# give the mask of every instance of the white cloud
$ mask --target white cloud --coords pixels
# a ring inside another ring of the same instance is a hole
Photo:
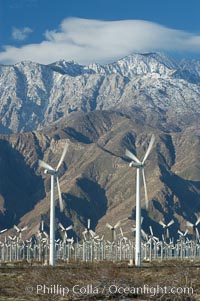
[[[22,60],[30,60],[46,64],[51,63],[60,59],[73,60],[83,64],[87,64],[93,62],[105,63],[114,61],[114,60],[135,52],[160,51],[169,51],[200,52],[200,36],[190,33],[165,27],[156,23],[140,20],[104,21],[73,18],[68,18],[63,21],[58,29],[44,32],[44,41],[38,44],[28,44],[18,48],[11,46],[4,46],[4,51],[0,52],[0,63],[15,63]]]
[[[16,40],[21,41],[25,40],[32,31],[33,33],[33,30],[32,29],[28,27],[20,28],[13,27],[12,30],[12,39]]]

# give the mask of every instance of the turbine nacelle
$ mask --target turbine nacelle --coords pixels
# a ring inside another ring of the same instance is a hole
[[[133,161],[131,163],[130,161],[129,167],[143,168],[145,165],[145,164],[141,162],[142,163],[137,163]]]
[[[44,172],[44,174],[46,174],[55,175],[53,176],[57,175],[57,171],[55,170],[45,169]]]

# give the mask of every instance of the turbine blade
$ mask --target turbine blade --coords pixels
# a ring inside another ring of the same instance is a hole
[[[192,227],[193,227],[193,224],[191,222],[187,221],[186,225],[187,223],[187,226]]]
[[[69,226],[64,230],[68,231],[72,229],[74,227],[71,225]]]
[[[63,212],[64,208],[64,204],[63,203],[61,191],[59,181],[57,176],[56,180],[57,178],[57,183],[58,193],[59,199],[60,211]]]
[[[200,217],[199,217],[196,222],[195,225],[197,226],[198,225],[200,221]]]
[[[157,241],[159,241],[158,237],[153,236],[153,239]]]
[[[19,231],[20,233],[20,230],[15,224],[14,227],[18,233]]]
[[[108,223],[106,223],[106,227],[110,229],[114,228]]]
[[[63,152],[61,156],[60,160],[57,166],[56,170],[57,172],[62,163],[65,157],[68,147],[68,144],[67,141],[63,150]]]
[[[93,230],[89,230],[89,232],[93,238],[94,238],[96,234]]]
[[[42,220],[41,223],[41,230],[43,233],[44,229],[44,220]]]
[[[160,219],[159,224],[162,225],[163,228],[167,227],[166,226],[166,224],[162,221]]]
[[[142,225],[144,218],[145,217],[141,216],[141,225]]]
[[[90,229],[90,224],[91,222],[89,218],[87,221],[87,228]]]
[[[167,225],[167,227],[170,227],[173,223],[174,225],[174,220],[172,219]]]
[[[199,241],[199,232],[197,228],[196,229],[196,237]]]
[[[126,156],[133,160],[133,161],[139,163],[137,164],[141,164],[141,163],[137,157],[127,149],[126,148],[125,154]]]
[[[143,229],[141,229],[141,233],[143,237],[143,238],[147,240],[148,236],[147,238],[147,235]],[[135,229],[136,231],[136,228]]]
[[[28,227],[26,226],[20,230],[22,231],[22,232],[28,229]]]
[[[149,226],[149,229],[152,236],[153,236],[153,231],[151,226]]]
[[[147,159],[149,155],[155,140],[155,136],[153,135],[152,134],[151,139],[149,145],[143,160],[142,163],[144,163]]]
[[[184,234],[184,236],[186,236],[188,232],[188,230],[187,228]]]
[[[9,229],[4,229],[0,231],[1,234],[7,231]]]
[[[179,234],[182,236],[184,236],[183,231],[182,233],[179,229],[178,231],[178,235]]]
[[[46,237],[47,238],[48,238],[48,234],[45,232],[43,232]]]
[[[118,228],[121,224],[121,221],[119,221],[115,224],[114,229]]]
[[[64,231],[65,231],[65,230],[64,226],[60,223],[58,224],[60,228]]]
[[[45,162],[41,160],[39,160],[39,166],[45,169],[50,170],[54,170],[50,165]]]
[[[144,168],[142,168],[142,172],[144,187],[145,199],[146,209],[148,209],[148,199],[147,188],[145,175],[144,170]]]

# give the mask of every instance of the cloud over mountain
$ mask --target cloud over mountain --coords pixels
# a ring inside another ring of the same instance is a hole
[[[51,63],[61,58],[68,60],[74,60],[83,64],[87,64],[92,62],[107,63],[127,55],[133,52],[144,52],[161,50],[162,51],[175,51],[196,52],[200,52],[200,36],[187,32],[166,27],[156,23],[140,20],[101,21],[97,20],[74,18],[67,18],[62,21],[58,29],[48,30],[44,33],[44,39],[41,43],[33,44],[28,44],[18,47],[4,45],[4,50],[0,54],[0,63],[15,63],[24,60],[31,60],[46,64]]]

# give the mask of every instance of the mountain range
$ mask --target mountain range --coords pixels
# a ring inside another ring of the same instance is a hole
[[[151,121],[153,114],[155,120],[164,127],[166,123],[177,126],[181,121],[184,125],[190,123],[190,119],[198,118],[200,111],[200,61],[196,60],[175,62],[161,53],[151,53],[147,54],[133,54],[114,63],[102,66],[98,64],[83,66],[77,64],[73,62],[59,61],[50,65],[43,65],[31,62],[24,61],[11,66],[0,66],[0,132],[6,134],[37,130],[47,126],[51,123],[74,112],[91,112],[95,110],[111,110],[123,112],[127,114],[142,112],[145,122]]]
[[[55,167],[67,139],[69,148],[60,172],[61,188],[65,205],[64,213],[60,213],[57,207],[56,216],[64,224],[74,223],[73,233],[81,237],[81,233],[87,222],[87,218],[91,218],[93,230],[104,233],[106,221],[112,224],[123,219],[123,226],[128,235],[131,235],[131,227],[134,223],[135,215],[135,170],[128,167],[129,160],[125,156],[126,147],[142,159],[152,132],[156,137],[156,142],[146,168],[147,183],[149,200],[149,210],[143,209],[144,223],[143,227],[148,233],[148,225],[152,225],[156,235],[161,235],[162,229],[158,221],[168,222],[172,217],[175,221],[172,231],[174,235],[178,229],[185,229],[187,220],[195,222],[200,210],[200,157],[199,153],[200,141],[200,60],[184,60],[177,62],[161,53],[149,53],[145,54],[133,54],[114,63],[105,65],[94,64],[87,66],[82,66],[73,62],[59,61],[50,65],[43,65],[31,62],[23,62],[10,66],[0,66],[0,145],[0,171],[1,175],[0,188],[0,226],[10,228],[15,224],[28,225],[27,238],[38,230],[40,220],[44,218],[47,231],[49,226],[49,213],[50,179],[44,176],[38,165],[38,160],[43,159]]]

